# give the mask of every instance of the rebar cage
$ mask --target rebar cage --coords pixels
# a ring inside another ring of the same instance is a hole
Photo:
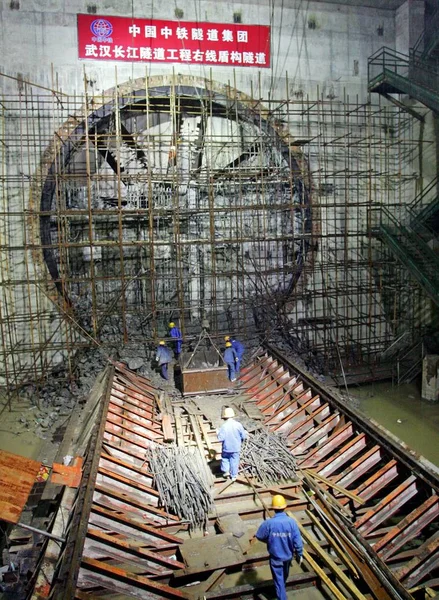
[[[213,337],[232,332],[243,337],[256,333],[269,335],[276,327],[295,340],[297,349],[319,355],[322,370],[342,356],[352,363],[373,361],[403,329],[419,327],[429,316],[417,286],[399,270],[391,256],[381,253],[371,233],[376,206],[382,203],[396,210],[413,199],[422,182],[416,166],[431,141],[418,138],[418,121],[398,108],[323,98],[318,89],[315,99],[288,95],[289,84],[280,99],[247,96],[230,86],[184,76],[149,77],[118,86],[102,94],[92,93],[85,75],[83,93],[73,96],[20,81],[19,93],[2,97],[1,113],[2,205],[1,211],[0,306],[2,356],[0,377],[10,390],[22,382],[41,379],[57,364],[69,364],[78,349],[96,344],[111,348],[127,342],[151,342],[166,334],[168,321],[176,321],[188,338],[207,325]],[[397,305],[403,297],[405,306],[400,313]]]

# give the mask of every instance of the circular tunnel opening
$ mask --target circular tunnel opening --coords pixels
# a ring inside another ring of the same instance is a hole
[[[241,331],[258,320],[259,308],[276,299],[290,297],[299,278],[310,246],[311,216],[309,197],[296,157],[262,108],[236,99],[236,95],[219,93],[203,87],[162,85],[145,90],[144,85],[125,95],[117,95],[93,108],[64,141],[50,166],[41,194],[40,232],[45,262],[59,293],[83,326],[102,336],[153,336],[163,330],[169,320],[178,321],[185,331],[198,330],[203,319],[208,321],[212,331]]]

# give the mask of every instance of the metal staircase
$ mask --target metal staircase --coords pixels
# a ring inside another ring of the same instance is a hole
[[[431,246],[432,232],[415,221],[414,227],[408,217],[412,217],[412,213],[408,210],[403,220],[398,220],[391,212],[388,207],[380,206],[377,220],[378,224],[372,231],[373,235],[387,245],[396,257],[409,271],[437,306],[439,306],[439,256]]]
[[[414,98],[435,112],[439,113],[439,65],[428,62],[413,53],[409,56],[400,53],[384,46],[368,59],[368,91],[379,93],[388,97],[389,94],[405,94]]]
[[[413,48],[413,54],[420,57],[423,61],[435,61],[439,60],[439,10],[437,7],[435,11],[426,21],[425,29]]]
[[[421,231],[424,237],[428,236],[433,237],[439,233],[439,176],[436,176],[420,194],[415,199],[408,207],[409,218],[411,227],[416,231]]]

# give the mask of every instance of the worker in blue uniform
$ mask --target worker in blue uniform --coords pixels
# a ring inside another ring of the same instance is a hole
[[[226,346],[223,357],[226,364],[228,368],[228,376],[230,381],[233,382],[236,380],[236,366],[239,361],[238,356],[236,352],[233,348],[231,342],[227,341],[225,345]]]
[[[269,561],[277,598],[279,600],[287,600],[286,587],[285,583],[288,577],[292,560],[295,554],[300,566],[302,561],[303,551],[303,544],[298,525],[294,519],[285,514],[284,510],[287,506],[285,498],[281,495],[275,495],[272,499],[272,507],[275,511],[275,515],[261,524],[256,533],[255,538],[266,543],[269,554]]]
[[[242,443],[246,438],[248,434],[240,422],[236,421],[233,417],[236,416],[232,407],[225,407],[223,415],[225,422],[217,432],[218,440],[222,442],[222,448],[221,463],[220,467],[224,477],[231,477],[232,481],[235,481],[238,473],[240,458],[240,454]]]
[[[226,335],[224,339],[225,339],[226,343],[229,342],[232,344],[232,347],[235,351],[239,360],[236,363],[235,368],[238,375],[240,371],[240,369],[241,363],[244,352],[245,349],[243,344],[238,340],[235,338]]]
[[[174,322],[169,322],[169,334],[172,339],[173,337],[174,350],[175,358],[178,359],[182,349],[182,335],[181,331]]]
[[[168,380],[168,365],[172,358],[171,351],[166,345],[165,341],[161,340],[157,348],[156,355],[156,360],[160,368],[161,375],[163,379]]]

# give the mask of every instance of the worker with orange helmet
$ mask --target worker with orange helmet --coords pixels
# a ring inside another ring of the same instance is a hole
[[[283,511],[288,507],[285,498],[281,495],[274,495],[272,499],[272,508],[276,514],[273,517],[263,522],[258,529],[255,535],[255,538],[266,543],[269,554],[269,561],[277,598],[279,600],[287,600],[286,587],[286,581],[288,577],[292,560],[295,554],[299,564],[301,564],[303,553],[303,543],[297,522]]]

